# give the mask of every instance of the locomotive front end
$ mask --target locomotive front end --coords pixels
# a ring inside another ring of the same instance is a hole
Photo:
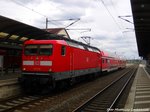
[[[43,74],[44,75],[52,71],[52,57],[53,45],[51,44],[40,45],[36,44],[37,45],[27,45],[24,47],[24,51],[22,59],[23,60],[22,63],[22,69],[23,73],[31,74],[40,73],[39,76],[41,73],[41,75]]]
[[[22,57],[22,75],[19,79],[19,81],[24,88],[30,88],[36,86],[36,88],[39,87],[46,87],[46,85],[48,85],[52,83],[52,78],[51,73],[52,75],[52,70],[53,60],[52,62],[53,54],[53,45],[49,43],[32,43],[32,41],[29,41],[24,44],[24,45]]]

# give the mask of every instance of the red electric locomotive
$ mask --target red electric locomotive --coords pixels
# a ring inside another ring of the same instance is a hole
[[[100,72],[101,70],[101,65],[100,60],[101,56],[100,52],[98,48],[89,46],[85,44],[71,40],[29,40],[24,43],[23,53],[22,58],[22,76],[19,81],[20,81],[23,86],[28,85],[30,88],[33,83],[33,85],[37,84],[38,85],[52,85],[54,86],[56,82],[65,81],[69,82],[73,79],[77,77],[84,76],[88,74]]]

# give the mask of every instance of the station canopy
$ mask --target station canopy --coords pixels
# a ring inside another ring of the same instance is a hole
[[[20,49],[24,41],[34,39],[38,40],[47,39],[51,39],[57,36],[55,35],[57,34],[54,34],[43,29],[43,30],[26,24],[19,22],[15,20],[10,19],[2,16],[0,16],[0,48],[18,48]]]
[[[138,47],[139,56],[143,57],[144,59],[149,58],[150,58],[150,0],[131,0],[131,4],[133,16],[135,30],[137,43]]]

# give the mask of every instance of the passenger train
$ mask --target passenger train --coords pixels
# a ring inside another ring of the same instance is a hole
[[[62,85],[62,81],[64,83],[70,84],[74,81],[81,78],[86,77],[94,77],[102,73],[103,72],[108,72],[119,69],[119,68],[123,68],[127,65],[126,64],[125,60],[119,59],[121,58],[111,56],[95,47],[90,46],[74,40],[68,39],[55,39],[51,40],[29,40],[24,43],[22,57],[22,75],[19,79],[19,81],[23,88],[39,87],[56,87],[56,85]]]

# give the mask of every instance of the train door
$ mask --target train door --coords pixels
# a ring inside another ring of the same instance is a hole
[[[72,78],[74,74],[74,57],[73,48],[70,48],[70,74]]]
[[[102,58],[100,54],[99,56],[99,62],[98,60],[99,64],[99,67],[102,72]]]
[[[107,59],[108,71],[108,73],[111,68],[111,66],[110,59]]]
[[[102,63],[102,71],[107,71],[107,65],[105,60],[107,59],[104,57],[103,56],[101,61]]]
[[[74,49],[72,48],[70,48],[69,52],[70,50],[69,54],[70,52],[70,85],[74,85],[76,82],[76,80],[74,68]]]

